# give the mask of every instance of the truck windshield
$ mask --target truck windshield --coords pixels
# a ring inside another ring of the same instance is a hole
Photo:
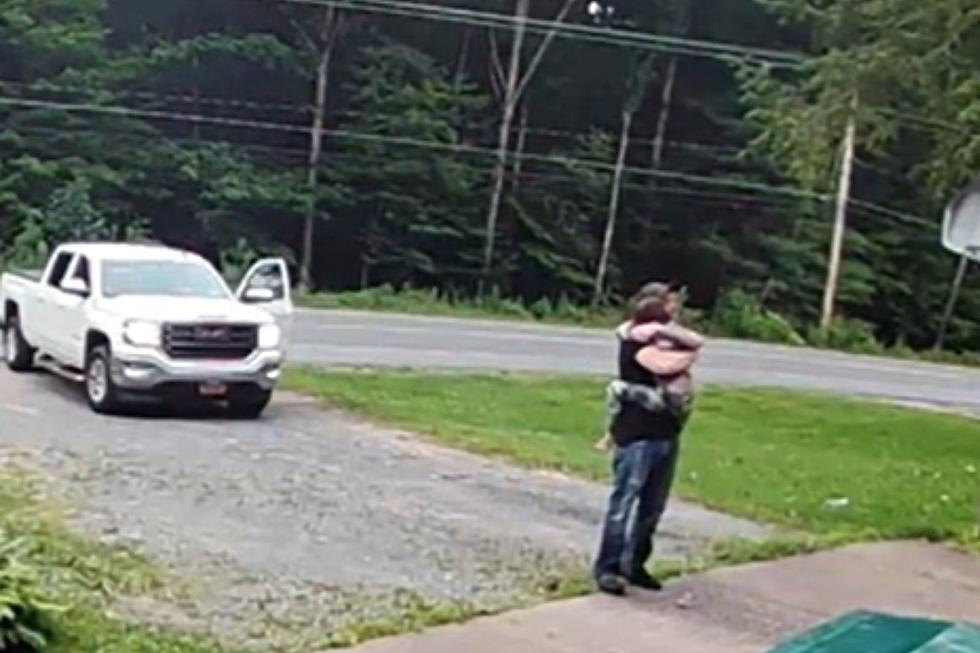
[[[108,298],[128,295],[149,296],[163,296],[216,299],[228,298],[228,291],[212,271],[200,263],[175,261],[108,261],[103,264],[102,277],[103,295]]]

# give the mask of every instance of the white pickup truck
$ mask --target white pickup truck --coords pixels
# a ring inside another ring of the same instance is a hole
[[[84,385],[86,397],[95,412],[114,413],[133,403],[150,400],[180,406],[192,402],[222,402],[237,416],[258,418],[268,404],[281,373],[292,306],[288,273],[284,260],[267,258],[251,268],[235,294],[209,262],[191,253],[155,245],[83,243],[62,245],[53,253],[42,275],[9,272],[0,277],[0,326],[3,330],[4,356],[9,369],[20,373],[37,366]]]

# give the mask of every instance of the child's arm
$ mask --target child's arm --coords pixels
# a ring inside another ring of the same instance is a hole
[[[705,339],[702,335],[695,331],[676,324],[671,324],[663,327],[658,331],[657,335],[669,339],[682,348],[693,351],[697,351],[703,348],[705,344]]]
[[[699,355],[698,351],[691,350],[685,351],[667,351],[661,350],[654,346],[648,346],[638,352],[635,358],[636,362],[657,376],[662,377],[671,377],[688,372],[697,360]]]

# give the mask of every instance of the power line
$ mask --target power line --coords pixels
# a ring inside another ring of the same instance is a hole
[[[764,206],[774,208],[793,206],[791,202],[795,198],[779,197],[765,197],[754,195],[700,191],[677,186],[658,186],[655,193],[670,195],[674,200],[694,204],[713,204],[727,206]],[[196,147],[204,144],[223,145],[248,152],[289,154],[297,158],[297,163],[303,162],[308,154],[307,149],[209,139],[179,138],[170,138],[167,140]],[[322,167],[327,168],[338,160],[375,164],[382,164],[391,161],[390,157],[369,155],[364,153],[330,152]],[[536,172],[524,170],[517,176],[523,179],[528,179],[579,184],[582,178],[567,173],[551,172]],[[890,217],[881,212],[884,207],[865,202],[853,202],[852,209],[863,214],[881,217]],[[19,128],[20,132],[67,136],[64,129],[31,126]],[[109,137],[142,141],[153,139],[154,135],[142,133],[114,133]],[[650,193],[649,187],[641,184],[623,181],[623,189]],[[102,134],[102,129],[72,126],[69,131]],[[489,177],[493,167],[488,166],[475,172],[477,176]],[[914,222],[934,229],[934,224],[917,218]],[[910,216],[896,215],[908,221]]]
[[[778,198],[700,191],[679,187],[659,186],[656,190],[657,194],[671,195],[677,201],[694,204],[710,204],[726,206],[765,206],[775,208],[787,207],[791,198]],[[199,146],[204,144],[223,145],[242,151],[266,154],[273,153],[289,154],[296,158],[297,162],[304,161],[308,153],[305,149],[280,146],[252,144],[210,139],[177,138],[168,140],[193,146]],[[330,152],[322,164],[326,168],[338,161],[349,161],[361,163],[382,164],[391,161],[390,157],[369,155],[362,153]],[[581,178],[568,173],[552,172],[538,172],[522,170],[519,175],[520,179],[581,184]],[[70,137],[63,129],[33,126],[20,128],[20,132]],[[112,132],[107,138],[119,139],[143,142],[154,138],[152,134],[130,132],[126,133]],[[623,182],[623,189],[649,193],[649,187],[639,183]],[[82,132],[101,135],[103,131],[95,128],[72,126],[69,131],[75,134]],[[493,166],[488,166],[475,172],[477,177],[490,177]]]
[[[969,128],[963,125],[919,114],[882,107],[872,107],[871,111],[894,117],[901,122],[918,127],[920,129],[928,129],[961,133],[970,134],[971,132]]]
[[[172,102],[180,104],[193,104],[214,107],[224,107],[232,109],[246,109],[262,111],[280,111],[294,113],[310,113],[312,106],[289,103],[270,103],[193,94],[189,92],[160,93],[151,91],[117,90],[105,90],[107,94],[120,98],[133,98],[139,100]],[[47,82],[28,83],[0,80],[0,88],[18,89],[37,92],[59,92],[79,94],[87,94],[86,90],[75,87]],[[737,155],[743,151],[741,147],[676,140],[665,140],[664,144],[669,147],[693,151],[725,153]],[[525,132],[530,135],[580,140],[588,137],[592,133],[531,127],[525,128]],[[358,118],[369,115],[395,115],[393,114],[376,114],[362,111],[346,110],[331,110],[330,116]],[[632,137],[630,143],[636,145],[653,145],[657,139]],[[465,129],[482,129],[487,126],[482,122],[468,122],[456,125]],[[515,134],[521,131],[521,126],[514,126],[511,132]],[[611,136],[612,132],[601,131]]]
[[[693,151],[716,152],[724,152],[734,155],[740,154],[744,149],[739,147],[703,143],[697,142],[672,140],[668,139],[663,141],[664,145]],[[527,128],[526,133],[530,135],[537,135],[549,137],[576,139],[580,140],[591,135],[591,132],[578,132],[541,128]],[[631,137],[630,144],[636,144],[651,145],[656,143],[658,139]],[[612,135],[612,132],[601,130],[602,134]],[[513,128],[515,133],[520,131],[520,126]]]
[[[527,32],[542,34],[554,33],[556,37],[581,41],[587,41],[616,46],[660,51],[673,54],[706,57],[729,61],[734,58],[755,58],[777,67],[798,67],[805,57],[800,54],[758,47],[737,45],[670,35],[598,27],[531,18],[524,21]],[[516,23],[515,17],[506,14],[395,0],[256,0],[260,2],[323,7],[333,7],[352,11],[450,22],[479,27],[513,28]]]
[[[61,102],[20,98],[0,97],[0,106],[18,106],[37,109],[42,108],[140,118],[239,128],[308,135],[309,127],[245,119],[186,114],[124,107]],[[624,173],[634,176],[656,178],[750,191],[823,202],[828,201],[829,195],[812,191],[775,186],[734,178],[719,178],[668,170],[656,170],[631,166],[625,166]],[[476,154],[496,157],[496,149],[459,143],[450,143],[380,134],[374,134],[341,129],[323,129],[324,134],[337,138],[438,150],[459,154]],[[576,165],[587,169],[611,173],[616,169],[614,164],[602,161],[564,156],[527,153],[520,155],[510,153],[510,159],[562,165]],[[875,204],[853,200],[853,205],[911,222],[922,220],[917,217]]]

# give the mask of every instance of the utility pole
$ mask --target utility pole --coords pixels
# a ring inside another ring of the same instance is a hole
[[[846,217],[850,194],[855,150],[858,97],[855,93],[851,103],[851,109],[848,117],[843,145],[843,157],[838,185],[833,232],[831,242],[827,276],[823,299],[821,323],[821,329],[826,330],[830,328],[833,322],[842,259],[843,245],[846,228]]]
[[[960,259],[951,288],[950,294],[944,312],[942,320],[934,347],[935,351],[939,351],[943,348],[950,324],[952,320],[969,264],[970,260],[968,256],[963,255]]]

